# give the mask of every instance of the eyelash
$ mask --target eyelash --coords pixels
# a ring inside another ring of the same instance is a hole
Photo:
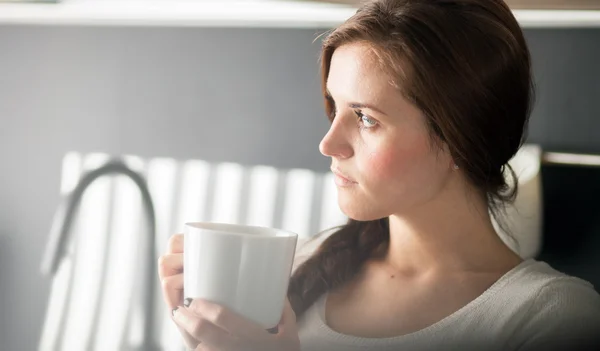
[[[362,112],[361,110],[356,110],[353,112],[357,115],[358,123],[360,124],[359,128],[362,130],[366,130],[371,129],[377,126],[378,122]],[[330,96],[326,96],[326,97],[333,108],[333,110],[328,117],[331,123],[334,119],[337,114],[337,110],[335,104],[332,97]],[[365,121],[365,120],[370,121],[372,121],[373,126],[365,126],[361,123]]]
[[[355,113],[357,115],[359,124],[361,130],[368,130],[373,128],[377,126],[377,121],[376,121],[363,113],[359,110],[356,110]],[[365,122],[365,121],[372,124],[371,126],[366,126],[361,123]]]

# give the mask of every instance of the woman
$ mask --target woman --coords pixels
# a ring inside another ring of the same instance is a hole
[[[600,298],[590,283],[558,272],[542,261],[523,260],[505,245],[494,230],[490,213],[495,216],[516,196],[516,186],[510,187],[503,174],[515,176],[507,163],[523,143],[533,98],[530,55],[522,31],[506,4],[500,0],[387,0],[369,2],[324,40],[322,55],[323,94],[331,127],[319,146],[322,153],[331,158],[338,191],[339,206],[351,220],[344,227],[326,235],[317,249],[296,263],[288,294],[289,302],[277,331],[270,333],[219,306],[203,301],[182,301],[182,236],[174,235],[159,265],[165,299],[188,346],[200,350],[434,350],[438,349],[521,350],[574,349],[597,346],[595,337],[600,334]]]

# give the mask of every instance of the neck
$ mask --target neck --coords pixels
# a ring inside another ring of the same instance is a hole
[[[434,272],[456,272],[504,269],[521,261],[520,257],[504,244],[495,231],[489,213],[485,197],[470,193],[463,187],[455,186],[448,186],[433,199],[413,209],[409,212],[389,216],[390,236],[390,245],[384,261],[399,272],[409,275],[416,275]]]

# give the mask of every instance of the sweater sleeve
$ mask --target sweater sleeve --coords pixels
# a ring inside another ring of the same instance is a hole
[[[525,320],[522,324],[514,341],[517,350],[522,351],[555,350],[600,350],[600,295],[596,292],[591,284],[583,280],[573,277],[565,277],[552,280],[539,290],[537,298],[533,301]]]

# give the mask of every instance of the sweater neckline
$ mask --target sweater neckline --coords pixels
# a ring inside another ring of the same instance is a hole
[[[409,342],[416,339],[422,338],[422,334],[431,334],[451,324],[455,320],[468,313],[486,301],[497,293],[503,287],[513,280],[518,272],[531,265],[537,262],[534,258],[530,258],[524,260],[503,275],[481,294],[456,311],[440,320],[426,327],[416,331],[398,336],[382,338],[371,338],[354,336],[340,333],[332,329],[326,324],[325,311],[328,294],[326,293],[319,298],[315,304],[317,319],[317,328],[329,338],[334,340],[339,343],[351,346],[395,345],[401,342]]]

